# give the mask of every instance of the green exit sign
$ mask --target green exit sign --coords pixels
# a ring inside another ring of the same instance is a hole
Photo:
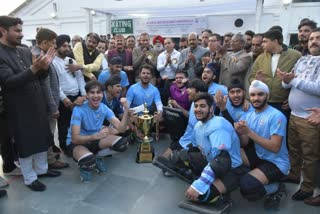
[[[133,23],[132,19],[123,19],[119,20],[111,20],[111,30],[112,34],[132,34],[133,32]]]

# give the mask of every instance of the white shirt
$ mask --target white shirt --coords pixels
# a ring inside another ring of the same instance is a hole
[[[66,68],[66,65],[69,64],[69,59],[71,59],[72,58],[67,57],[64,59],[58,58],[60,57],[55,56],[54,60],[52,62],[57,72],[59,80],[60,88],[60,100],[62,101],[68,96],[74,96],[78,95],[80,90],[81,95],[84,96],[86,95],[85,86],[84,76],[80,70],[76,71],[73,73],[69,72]],[[73,63],[74,64],[76,64],[76,61],[72,59]]]
[[[170,55],[171,61],[172,63],[165,66],[168,52],[166,51],[164,51],[158,56],[157,61],[157,69],[160,73],[161,78],[162,77],[167,75],[168,79],[175,79],[175,74],[177,70],[180,56],[180,52],[176,51],[178,50],[173,49],[172,53]]]
[[[280,54],[273,54],[272,57],[271,62],[271,66],[273,77],[275,76],[276,68],[277,70],[278,63],[280,56]]]

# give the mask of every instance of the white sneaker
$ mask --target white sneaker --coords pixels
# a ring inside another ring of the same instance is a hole
[[[4,187],[9,185],[9,184],[4,178],[0,176],[0,187]]]
[[[22,173],[20,169],[21,168],[16,168],[10,172],[6,173],[4,172],[3,174],[7,176],[17,176],[22,175]]]

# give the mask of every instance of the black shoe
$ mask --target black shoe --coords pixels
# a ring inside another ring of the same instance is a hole
[[[0,198],[1,198],[7,195],[7,191],[5,190],[0,190]]]
[[[57,177],[61,175],[61,172],[49,169],[48,170],[45,174],[38,175],[38,177]]]
[[[27,186],[33,191],[39,191],[41,192],[45,190],[46,188],[46,186],[38,180],[35,180],[35,181],[28,185]]]
[[[303,201],[303,200],[308,198],[312,196],[313,195],[313,191],[311,192],[307,192],[303,191],[300,189],[295,193],[293,194],[292,199],[292,200],[299,201]]]
[[[264,201],[264,208],[267,210],[272,210],[276,211],[279,210],[280,202],[282,198],[287,196],[286,189],[284,184],[280,183],[280,184],[277,191],[275,193],[268,195],[265,196]]]

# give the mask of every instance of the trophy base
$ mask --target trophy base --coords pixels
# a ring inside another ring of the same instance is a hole
[[[154,153],[154,149],[151,143],[152,140],[149,140],[149,142],[144,141],[140,141],[139,145],[138,146],[137,151],[136,162],[139,163],[152,163],[153,159],[155,155]]]

